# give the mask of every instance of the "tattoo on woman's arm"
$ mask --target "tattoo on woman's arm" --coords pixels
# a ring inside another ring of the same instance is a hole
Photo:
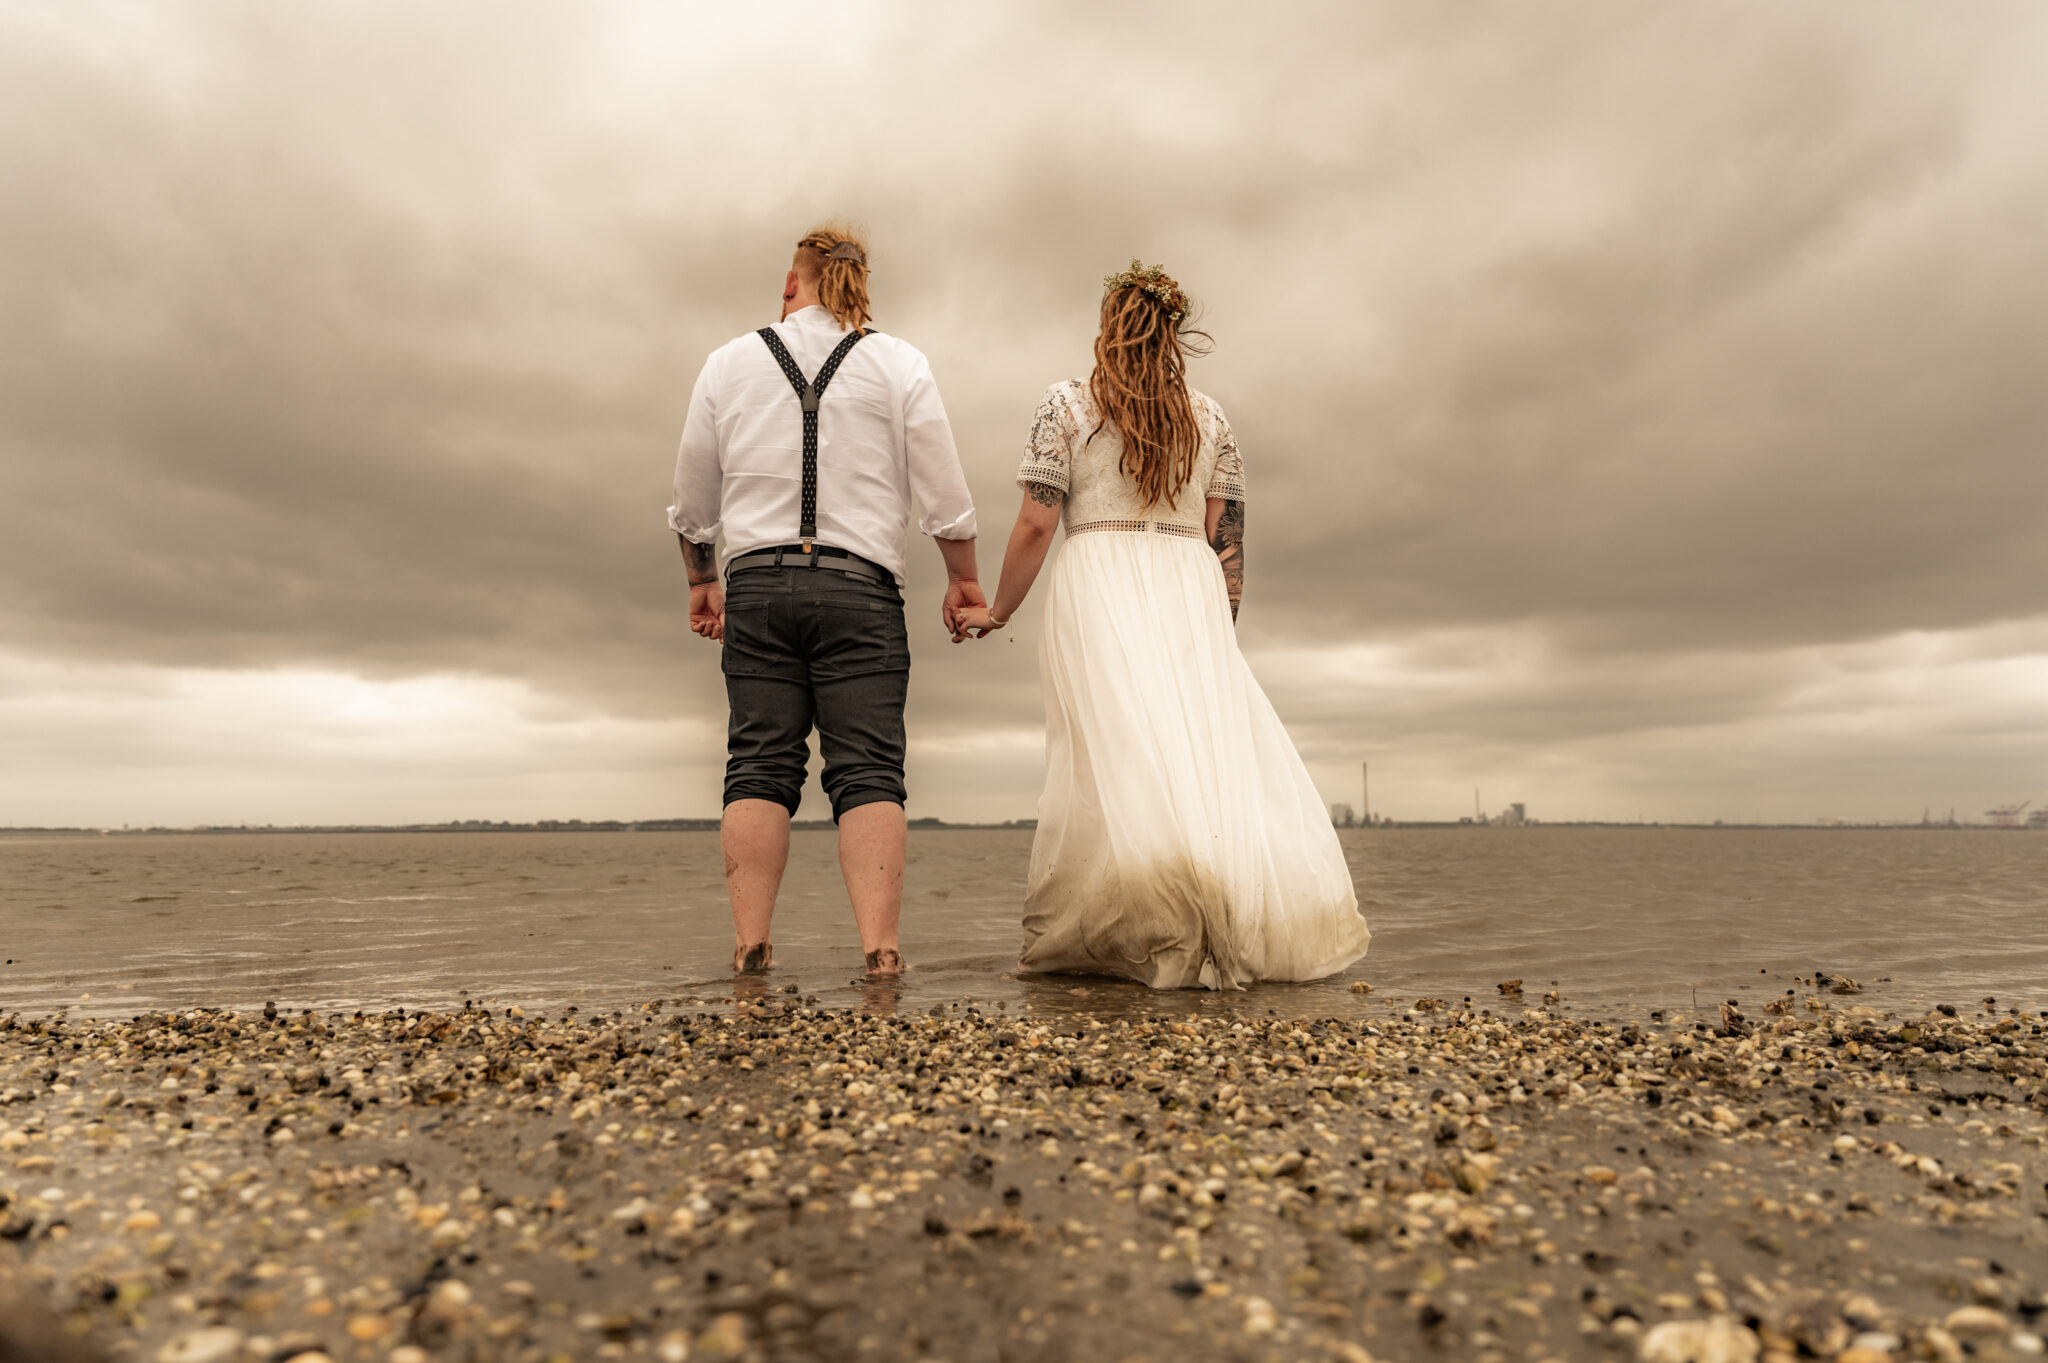
[[[686,572],[689,583],[693,586],[717,582],[716,558],[714,544],[695,544],[679,534],[678,538],[686,565]]]
[[[1051,508],[1060,506],[1065,499],[1066,494],[1061,490],[1049,484],[1033,481],[1025,483],[1026,493],[1032,500],[1040,505]]]
[[[1224,573],[1233,620],[1237,618],[1243,591],[1245,563],[1243,541],[1245,524],[1244,503],[1239,500],[1225,500],[1211,545],[1218,555]]]

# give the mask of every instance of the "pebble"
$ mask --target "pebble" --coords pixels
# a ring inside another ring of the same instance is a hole
[[[223,1326],[200,1329],[174,1336],[156,1354],[157,1363],[229,1363],[240,1354],[245,1336],[241,1330]]]
[[[2008,1319],[2002,1312],[1980,1305],[1972,1305],[1959,1308],[1949,1313],[1942,1322],[1942,1327],[1952,1335],[1967,1338],[2004,1334],[2010,1327]]]
[[[1736,1322],[1722,1317],[1704,1320],[1667,1321],[1652,1327],[1642,1338],[1639,1349],[1640,1363],[1755,1363],[1761,1351],[1761,1343],[1755,1332]]]
[[[746,1352],[748,1340],[747,1322],[745,1317],[736,1312],[719,1315],[696,1341],[696,1351],[712,1359],[735,1358]]]

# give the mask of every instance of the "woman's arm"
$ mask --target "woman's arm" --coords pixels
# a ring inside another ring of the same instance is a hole
[[[972,628],[976,638],[1003,627],[1022,605],[1041,570],[1059,520],[1066,493],[1045,483],[1026,483],[1023,500],[1007,546],[994,603],[989,607],[973,607],[959,611],[956,642]]]
[[[1218,555],[1225,577],[1233,621],[1237,619],[1244,583],[1244,504],[1241,500],[1209,497],[1206,502],[1207,539]]]

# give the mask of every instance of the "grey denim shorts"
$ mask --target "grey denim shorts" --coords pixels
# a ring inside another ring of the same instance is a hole
[[[904,803],[905,712],[910,659],[902,595],[894,585],[834,570],[826,559],[817,567],[789,565],[744,569],[727,579],[722,666],[731,710],[724,802],[756,797],[797,809],[809,759],[808,737],[815,726],[823,765],[822,782],[837,821],[847,810],[872,802]]]

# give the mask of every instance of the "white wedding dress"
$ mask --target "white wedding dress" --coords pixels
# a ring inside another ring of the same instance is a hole
[[[1031,859],[1020,966],[1027,971],[1108,974],[1159,987],[1235,988],[1256,980],[1304,980],[1335,973],[1364,955],[1369,939],[1341,847],[1302,761],[1239,650],[1222,571],[1204,532],[1205,497],[1244,498],[1242,463],[1220,406],[1191,391],[1203,439],[1192,479],[1173,503],[1145,509],[1133,482],[1120,471],[1121,441],[1112,426],[1100,430],[1085,382],[1069,380],[1050,389],[1038,412],[1019,482],[1063,490],[1065,539],[1047,576],[1040,661],[1047,711],[1047,777]]]

